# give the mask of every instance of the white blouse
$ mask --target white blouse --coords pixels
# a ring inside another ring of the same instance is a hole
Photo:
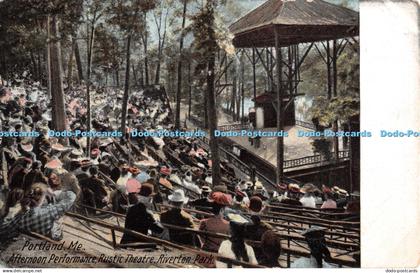
[[[230,240],[226,240],[221,243],[221,244],[219,248],[218,253],[222,256],[236,260],[237,259],[233,251],[232,250],[232,244]],[[246,244],[245,243],[245,247],[249,258],[249,263],[254,264],[258,264],[252,247]],[[228,266],[225,262],[216,261],[216,268],[227,268]],[[241,266],[238,266],[232,265],[232,268],[241,268]],[[239,260],[242,261],[244,260]]]

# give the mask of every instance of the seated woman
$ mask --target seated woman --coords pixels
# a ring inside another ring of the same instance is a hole
[[[261,241],[261,246],[263,257],[259,260],[259,264],[268,267],[280,267],[279,260],[279,259],[281,252],[281,244],[279,236],[278,236],[274,231],[270,230],[265,232],[262,236]]]
[[[326,201],[324,201],[321,207],[321,209],[336,209],[337,207],[337,205],[334,199],[334,197],[333,193],[330,188],[323,186],[323,190]]]
[[[303,257],[296,260],[292,263],[291,268],[331,268],[336,267],[330,264],[325,262],[325,259],[330,259],[331,257],[330,252],[326,245],[325,234],[325,229],[317,226],[313,226],[302,233],[306,240],[310,249],[310,254],[311,254],[310,258]]]
[[[245,225],[243,224],[231,221],[230,224],[230,228],[231,238],[222,242],[219,248],[218,253],[222,256],[236,260],[253,264],[258,264],[252,247],[248,245],[244,242],[245,229]],[[238,267],[242,266],[237,266],[218,261],[216,261],[216,267],[219,268]]]

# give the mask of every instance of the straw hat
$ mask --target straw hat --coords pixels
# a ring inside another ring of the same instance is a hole
[[[322,227],[317,226],[313,226],[308,229],[305,230],[300,234],[308,238],[313,238],[318,237],[322,238],[324,236],[325,232],[326,229]]]
[[[290,192],[298,193],[300,192],[300,188],[298,184],[296,184],[292,183],[288,185],[288,188]]]
[[[168,196],[169,201],[178,203],[182,203],[186,204],[188,202],[189,198],[185,196],[185,194],[183,190],[181,189],[176,189],[172,194]]]
[[[57,144],[52,144],[51,147],[53,150],[61,152],[64,151],[69,150],[69,147],[66,147],[59,143],[55,143]]]
[[[22,144],[22,142],[20,145],[23,150],[27,152],[32,152],[33,148],[33,145],[30,143],[26,144]]]
[[[203,193],[208,193],[212,192],[211,188],[208,186],[202,186],[201,189]]]
[[[301,188],[301,192],[304,193],[311,193],[315,192],[320,191],[316,186],[310,183],[307,183]]]

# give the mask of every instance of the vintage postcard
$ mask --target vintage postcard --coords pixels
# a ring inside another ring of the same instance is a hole
[[[418,144],[420,136],[419,126],[373,128],[364,125],[360,79],[361,33],[360,6],[368,3],[348,0],[0,0],[0,178],[0,261],[2,267],[15,269],[90,268],[334,268],[359,269],[366,266],[387,266],[364,258],[364,249],[369,249],[368,223],[363,217],[365,201],[371,193],[364,191],[361,143],[400,137]],[[389,264],[408,268],[413,264]],[[415,228],[415,216],[408,226]]]

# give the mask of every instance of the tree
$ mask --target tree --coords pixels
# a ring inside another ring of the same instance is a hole
[[[172,3],[172,1],[161,0],[160,8],[153,12],[153,17],[157,30],[158,39],[157,60],[156,65],[155,80],[154,82],[156,85],[160,83],[161,67],[162,58],[163,54],[163,48],[164,50],[167,34],[167,30],[169,13]],[[173,22],[169,22],[170,25]],[[161,24],[163,20],[163,25]]]
[[[124,135],[126,131],[126,124],[129,95],[130,67],[131,43],[135,33],[140,33],[145,30],[146,21],[146,17],[141,15],[145,15],[147,12],[155,7],[155,0],[133,0],[127,1],[117,0],[113,0],[108,10],[110,16],[109,23],[118,26],[126,38],[126,59],[125,80],[122,110],[121,125],[120,130]]]
[[[180,115],[181,99],[182,77],[182,68],[183,56],[184,36],[187,6],[188,0],[183,0],[182,24],[180,37],[179,52],[179,57],[177,69],[177,78],[178,78],[177,82],[176,103],[175,124],[175,128],[179,129],[180,127]]]
[[[207,111],[210,139],[210,148],[212,163],[212,176],[213,184],[217,185],[221,183],[220,161],[218,139],[214,137],[214,133],[218,126],[217,111],[215,93],[215,69],[216,53],[220,48],[230,54],[234,53],[231,43],[231,38],[221,21],[216,19],[215,10],[218,4],[216,0],[208,0],[198,13],[193,18],[193,22],[191,27],[195,39],[193,43],[194,51],[196,56],[195,58],[197,63],[196,70],[196,74],[200,80],[200,84],[203,85],[206,92]]]
[[[91,131],[91,95],[90,88],[91,84],[92,62],[93,51],[95,38],[95,33],[98,21],[104,15],[105,9],[103,1],[99,0],[86,0],[86,6],[87,12],[86,16],[87,38],[87,64],[86,87],[87,115],[87,131]],[[90,147],[91,142],[90,138],[87,138],[87,152],[88,158],[90,155]]]

